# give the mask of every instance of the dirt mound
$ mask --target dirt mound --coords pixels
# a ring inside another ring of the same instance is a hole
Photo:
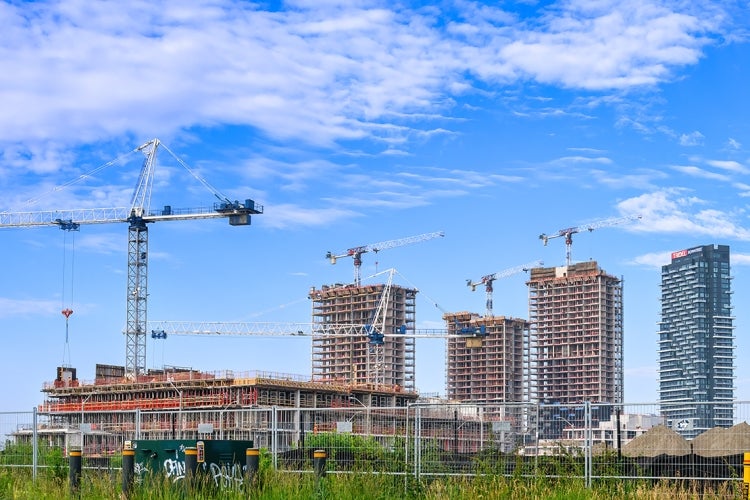
[[[623,455],[631,457],[654,457],[665,454],[675,456],[680,456],[689,455],[691,452],[690,444],[679,434],[663,425],[652,427],[650,430],[626,444],[623,448]]]
[[[704,457],[714,457],[741,454],[750,450],[750,426],[747,422],[742,422],[730,428],[713,428],[699,435],[692,440],[693,452]]]

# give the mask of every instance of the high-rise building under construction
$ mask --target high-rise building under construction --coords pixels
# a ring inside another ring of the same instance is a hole
[[[662,413],[667,417],[667,424],[687,438],[691,438],[712,427],[729,427],[733,425],[734,339],[731,299],[730,250],[727,245],[704,245],[671,253],[671,263],[662,267],[661,292],[661,320],[659,324],[659,397]]]
[[[530,393],[532,399],[545,403],[558,403],[564,405],[574,405],[586,402],[621,403],[623,399],[623,291],[622,280],[603,271],[594,260],[565,266],[532,268],[529,281],[529,316],[532,351]]]
[[[524,391],[527,372],[525,362],[528,358],[528,322],[522,319],[500,316],[480,316],[473,312],[446,313],[443,318],[446,322],[448,335],[446,373],[446,395],[449,400],[467,402],[499,403],[520,402],[524,401]]]
[[[309,295],[312,302],[312,317],[315,331],[329,333],[313,337],[312,356],[312,374],[314,380],[365,386],[384,386],[410,391],[415,390],[415,340],[413,336],[394,337],[389,334],[413,333],[415,326],[415,302],[417,290],[394,285],[389,283],[357,286],[347,285],[324,286],[320,289],[313,288]],[[351,325],[363,326],[359,335],[352,335]]]

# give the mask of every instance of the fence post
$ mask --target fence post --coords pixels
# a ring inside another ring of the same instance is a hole
[[[592,409],[590,401],[586,401],[584,404],[584,441],[585,463],[585,469],[584,474],[586,487],[590,489],[592,486],[592,477],[593,469],[592,465],[593,457],[593,446]]]
[[[32,446],[32,479],[34,483],[37,477],[38,463],[38,451],[39,453],[38,444],[38,420],[37,408],[35,407],[33,408],[32,425],[33,425],[32,436],[33,441]]]
[[[259,467],[259,448],[246,448],[246,469],[247,479],[248,483],[252,483],[258,471]]]
[[[190,487],[195,481],[195,477],[198,469],[198,452],[196,447],[185,447],[185,480]]]
[[[71,495],[75,495],[79,488],[82,465],[82,451],[79,449],[71,449],[69,452],[69,486]]]
[[[414,476],[417,481],[420,477],[422,456],[421,449],[421,406],[415,406],[415,419],[414,442],[414,455],[415,459],[414,468]]]
[[[126,447],[122,453],[122,489],[123,493],[127,498],[129,496],[133,482],[135,455],[135,451]]]
[[[325,477],[326,472],[326,468],[327,454],[325,450],[315,450],[313,454],[313,464],[315,473],[317,478]]]
[[[277,412],[278,410],[277,406],[272,406],[271,411],[272,412],[271,419],[272,426],[271,431],[271,448],[273,460],[274,470],[278,470],[278,431],[279,433],[278,424],[278,416]]]

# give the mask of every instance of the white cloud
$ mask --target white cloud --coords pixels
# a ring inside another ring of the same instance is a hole
[[[706,163],[716,168],[733,173],[746,174],[750,173],[750,169],[749,169],[740,163],[736,161],[726,160],[710,160]]]
[[[727,181],[730,179],[728,176],[714,172],[707,171],[698,167],[689,165],[683,166],[676,166],[670,167],[674,170],[693,177],[696,177],[721,181]]]
[[[318,209],[289,204],[267,205],[267,213],[264,213],[263,217],[258,219],[257,225],[276,229],[280,229],[292,227],[305,227],[324,226],[329,225],[341,220],[356,217],[362,214],[353,210],[345,208],[324,208]]]
[[[679,144],[683,146],[698,146],[703,144],[704,135],[697,131],[686,134],[682,134],[679,139]]]
[[[750,266],[750,254],[736,253],[732,252],[730,257],[732,266],[738,266]]]
[[[729,149],[736,150],[740,150],[742,146],[740,142],[733,138],[729,138],[727,142],[727,146]]]
[[[13,299],[0,297],[0,318],[5,318],[19,316],[48,316],[60,314],[60,302],[40,299]]]
[[[662,266],[670,263],[670,251],[663,252],[658,252],[645,254],[637,256],[631,260],[632,264],[660,269]]]
[[[649,190],[654,189],[656,181],[665,177],[664,173],[659,171],[643,169],[630,172],[624,174],[617,172],[613,172],[602,170],[590,170],[589,175],[600,184],[611,188],[618,189],[633,188],[641,190]]]
[[[298,2],[288,10],[265,11],[252,4],[229,2],[146,2],[134,0],[116,5],[71,0],[63,3],[3,4],[4,29],[0,39],[0,96],[5,104],[0,120],[0,136],[6,145],[4,161],[49,171],[65,161],[56,157],[65,143],[84,143],[126,135],[166,137],[191,127],[224,124],[252,126],[272,138],[293,139],[328,147],[342,140],[370,138],[396,145],[413,136],[447,132],[429,122],[450,113],[455,95],[501,80],[514,83],[530,79],[580,89],[619,89],[660,82],[669,77],[673,68],[697,62],[708,39],[704,32],[718,29],[712,16],[671,10],[654,2],[600,2],[596,4],[561,3],[540,10],[537,18],[520,22],[513,12],[469,2],[458,3],[450,13],[431,8],[376,3]],[[478,86],[466,76],[470,73],[482,81]],[[421,116],[420,121],[406,123],[410,116]]]
[[[559,158],[553,161],[553,163],[559,163],[566,164],[564,163],[581,164],[597,164],[608,165],[613,163],[611,159],[606,157],[597,157],[575,156],[568,156]]]
[[[695,236],[710,236],[716,238],[729,238],[746,241],[750,241],[750,231],[740,225],[737,221],[741,214],[722,211],[710,208],[702,208],[706,201],[688,195],[688,191],[676,188],[670,188],[643,194],[617,203],[618,209],[623,213],[637,213],[642,215],[642,223],[632,227],[637,231],[661,234],[668,233],[680,233]]]

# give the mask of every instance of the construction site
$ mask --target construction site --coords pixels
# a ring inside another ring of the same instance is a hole
[[[415,306],[416,290],[393,285],[390,283],[352,287],[342,285],[324,286],[320,289],[313,288],[309,294],[312,304],[313,330],[327,333],[312,338],[312,378],[317,381],[379,388],[388,387],[393,390],[415,391],[415,338],[411,336],[385,336],[385,333],[413,332],[415,327],[416,305]],[[359,336],[341,334],[336,326],[347,326],[351,324],[368,326],[370,330]]]
[[[535,347],[532,361],[534,378],[530,390],[539,401],[548,403],[575,404],[584,402],[621,403],[623,396],[623,305],[622,280],[606,273],[593,261],[565,266],[532,269],[529,281],[529,303],[532,343]]]
[[[94,381],[80,381],[73,366],[63,362],[54,381],[44,384],[45,401],[37,408],[53,428],[66,432],[73,427],[123,437],[137,427],[141,435],[156,439],[203,435],[207,425],[243,439],[260,423],[232,419],[230,410],[261,408],[406,408],[418,400],[416,377],[416,338],[427,337],[446,340],[445,389],[447,402],[509,404],[539,401],[566,404],[584,401],[615,403],[622,402],[622,281],[601,271],[596,263],[570,264],[571,234],[626,221],[614,219],[595,226],[565,229],[551,236],[540,235],[546,245],[548,239],[565,236],[568,258],[567,266],[545,268],[537,261],[483,277],[478,282],[466,281],[472,290],[483,284],[488,297],[485,316],[470,312],[444,313],[445,329],[427,333],[417,330],[416,289],[393,284],[395,269],[376,274],[388,274],[383,283],[363,284],[360,269],[364,254],[440,238],[442,231],[355,247],[325,256],[332,263],[351,258],[354,265],[354,283],[326,285],[308,290],[312,309],[309,327],[287,326],[281,334],[311,336],[311,374],[301,375],[221,372],[213,373],[182,367],[146,367],[146,338],[167,338],[165,330],[152,329],[146,319],[148,307],[149,227],[153,222],[224,218],[233,226],[249,226],[251,215],[263,214],[263,207],[252,200],[233,201],[214,191],[221,201],[210,208],[179,210],[167,205],[157,210],[149,209],[158,139],[133,150],[146,156],[129,209],[99,209],[6,214],[0,227],[56,226],[65,231],[78,231],[81,224],[125,223],[128,227],[128,249],[125,365],[97,365]],[[529,272],[529,320],[495,315],[492,306],[493,281],[521,272]],[[520,415],[502,411],[492,418],[513,422],[512,434],[522,433]],[[73,310],[65,308],[67,344],[67,321]],[[305,422],[294,421],[287,424],[304,427]]]
[[[449,333],[454,334],[447,341],[446,386],[446,397],[453,401],[495,403],[519,403],[528,400],[525,391],[528,386],[529,334],[529,324],[526,320],[501,316],[481,316],[475,313],[462,312],[444,315]],[[464,334],[465,338],[461,338],[461,332],[479,332],[478,336]]]
[[[50,425],[61,430],[83,426],[104,436],[125,436],[137,427],[140,435],[157,440],[178,437],[206,438],[206,429],[221,429],[221,435],[262,442],[272,423],[262,420],[269,414],[241,411],[260,408],[341,410],[344,422],[366,407],[370,412],[382,408],[407,408],[420,400],[415,381],[416,343],[416,289],[394,285],[392,269],[385,283],[327,285],[309,290],[313,318],[309,332],[293,331],[298,327],[289,327],[289,334],[311,334],[311,372],[309,376],[266,373],[203,372],[187,368],[169,367],[129,373],[126,366],[97,365],[95,381],[79,381],[73,368],[59,366],[56,379],[43,387],[46,399],[38,411],[50,419]],[[513,444],[535,420],[522,413],[522,404],[537,401],[567,405],[590,401],[605,403],[622,403],[622,292],[620,280],[603,272],[595,262],[551,268],[528,268],[531,320],[493,315],[489,293],[487,315],[468,312],[444,313],[445,329],[428,335],[446,340],[446,402],[490,405],[495,409],[482,414],[487,421],[505,422],[502,448],[512,450]],[[330,424],[300,421],[300,413],[289,413],[277,425],[317,432],[329,430]],[[375,414],[368,413],[367,431],[371,433],[376,423]],[[546,439],[559,433],[559,428],[541,432]],[[468,422],[477,417],[461,415]],[[285,447],[294,445],[291,435]]]

